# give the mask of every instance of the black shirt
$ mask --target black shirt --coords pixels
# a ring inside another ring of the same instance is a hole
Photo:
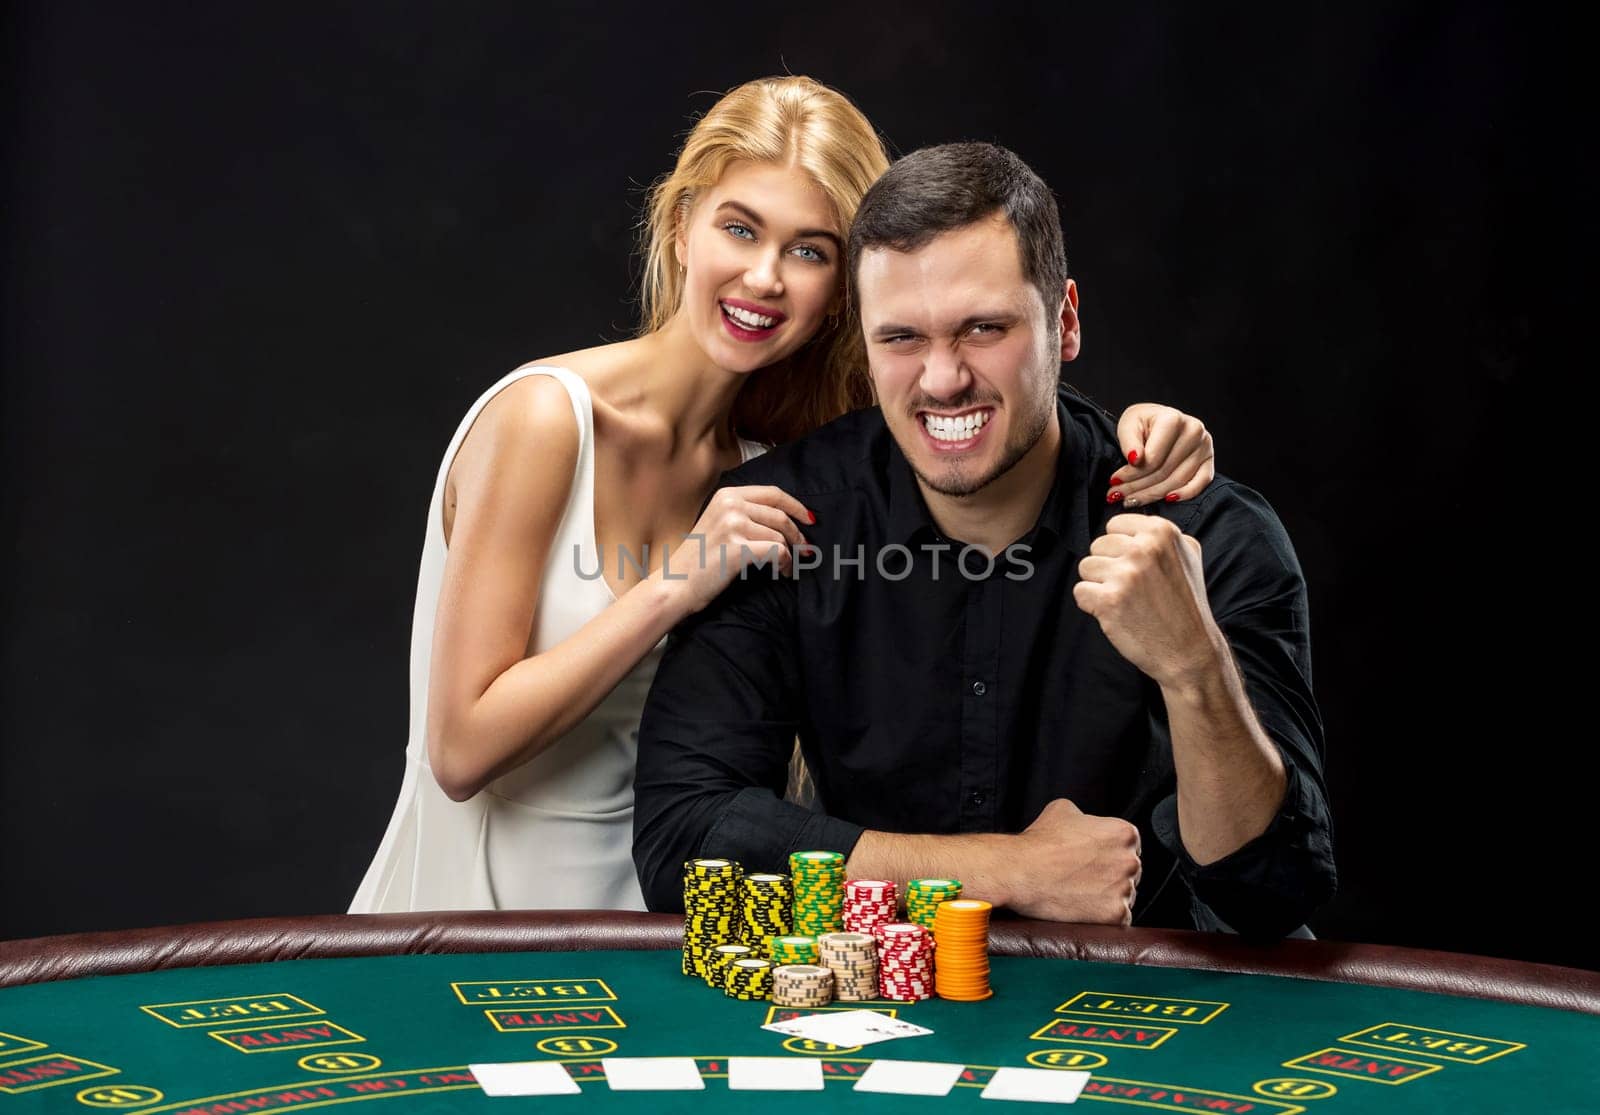
[[[698,855],[734,858],[751,870],[786,871],[790,851],[819,848],[849,853],[864,828],[903,833],[1018,832],[1052,799],[1066,796],[1087,813],[1124,818],[1142,830],[1144,871],[1134,923],[1216,928],[1215,917],[1242,933],[1279,934],[1291,930],[1333,893],[1335,875],[1321,759],[1322,729],[1312,690],[1306,590],[1295,553],[1278,518],[1260,494],[1219,476],[1197,499],[1150,508],[1201,542],[1210,611],[1232,648],[1259,720],[1282,754],[1289,778],[1283,804],[1266,832],[1229,856],[1202,867],[1188,857],[1179,839],[1171,746],[1159,687],[1119,654],[1073,596],[1079,562],[1119,508],[1104,501],[1121,453],[1108,415],[1063,388],[1057,403],[1063,437],[1054,482],[1033,529],[989,565],[983,553],[940,537],[910,468],[876,408],[849,414],[728,474],[724,484],[776,484],[811,508],[818,522],[801,526],[822,564],[791,579],[755,569],[671,634],[639,727],[634,858],[650,909],[681,909],[681,864]],[[796,734],[819,793],[814,810],[781,800]]]

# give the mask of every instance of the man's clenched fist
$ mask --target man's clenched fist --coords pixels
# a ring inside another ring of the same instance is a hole
[[[1108,521],[1106,533],[1092,542],[1090,554],[1079,563],[1080,582],[1073,589],[1077,606],[1097,619],[1106,637],[1123,657],[1163,687],[1179,684],[1211,667],[1224,640],[1210,613],[1204,581],[1200,543],[1164,518],[1139,514],[1121,514]]]
[[[1019,844],[1011,866],[1018,877],[1006,903],[1014,910],[1031,917],[1068,922],[1130,925],[1135,895],[1141,876],[1139,829],[1122,819],[1085,814],[1067,798],[1049,802],[1031,825],[1013,839]]]

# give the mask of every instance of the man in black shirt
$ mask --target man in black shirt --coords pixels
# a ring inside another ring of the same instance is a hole
[[[786,870],[790,851],[825,848],[846,853],[850,878],[960,877],[967,893],[1032,916],[1066,921],[1182,925],[1275,936],[1292,930],[1334,891],[1334,870],[1311,673],[1305,584],[1289,539],[1263,497],[1221,476],[1196,499],[1123,514],[1096,496],[1122,461],[1108,417],[1059,386],[1060,366],[1079,352],[1078,289],[1068,278],[1056,206],[1047,188],[1014,154],[986,144],[923,149],[897,163],[866,195],[850,234],[849,263],[880,407],[846,416],[735,471],[727,483],[778,485],[815,513],[792,577],[750,571],[671,636],[644,713],[639,737],[634,858],[651,909],[680,909],[682,862],[697,855],[737,858],[750,870]],[[796,735],[818,789],[815,809],[781,799]]]

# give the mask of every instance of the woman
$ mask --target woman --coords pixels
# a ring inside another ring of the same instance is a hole
[[[706,504],[717,476],[775,443],[799,436],[869,399],[861,337],[845,295],[842,245],[856,205],[889,162],[871,124],[842,96],[804,77],[749,82],[724,96],[691,131],[672,173],[653,188],[644,233],[644,323],[639,337],[522,366],[489,389],[467,413],[445,453],[430,506],[412,632],[410,738],[402,793],[383,842],[351,906],[353,912],[453,908],[644,908],[630,857],[633,765],[640,712],[668,630],[716,596],[740,567],[675,559],[668,579],[662,560],[691,531],[730,555],[801,543],[811,512],[786,493],[767,487],[724,487]],[[1211,480],[1210,439],[1200,424],[1166,408],[1141,407],[1123,416],[1123,446],[1147,459],[1118,473],[1107,499],[1187,498]]]

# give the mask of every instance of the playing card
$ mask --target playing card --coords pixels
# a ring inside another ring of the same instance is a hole
[[[610,1089],[616,1091],[684,1090],[702,1090],[705,1086],[694,1060],[687,1057],[640,1057],[636,1058],[603,1058],[601,1062]]]
[[[469,1068],[485,1093],[490,1096],[518,1096],[572,1094],[581,1093],[581,1087],[571,1076],[563,1064],[552,1061],[469,1064]]]
[[[820,1091],[825,1087],[821,1061],[815,1058],[781,1057],[731,1057],[729,1061],[728,1087],[732,1090],[765,1090],[784,1091],[797,1090]]]
[[[813,1015],[767,1025],[762,1028],[790,1036],[796,1036],[840,1046],[860,1046],[897,1038],[927,1035],[933,1033],[930,1029],[866,1009]]]
[[[1014,1068],[998,1068],[980,1096],[985,1099],[1065,1103],[1074,1103],[1092,1075],[1088,1071]]]
[[[966,1067],[960,1064],[877,1059],[857,1081],[853,1088],[857,1091],[926,1096],[943,1096],[948,1094]]]

